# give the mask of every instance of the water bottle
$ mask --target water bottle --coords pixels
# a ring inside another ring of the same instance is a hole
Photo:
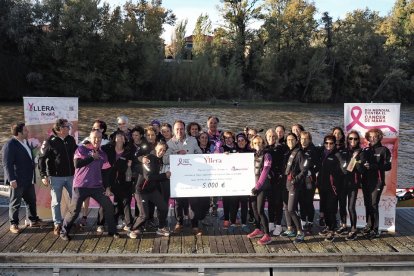
[[[128,167],[125,174],[125,178],[126,182],[130,182],[132,179],[132,173],[131,166],[128,166]]]

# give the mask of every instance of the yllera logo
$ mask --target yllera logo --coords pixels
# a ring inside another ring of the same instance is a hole
[[[55,110],[54,106],[42,105],[38,105],[38,106],[33,103],[28,103],[28,109],[29,111],[33,111],[50,112],[55,111]]]

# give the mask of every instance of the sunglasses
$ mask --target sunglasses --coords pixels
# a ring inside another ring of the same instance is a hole
[[[325,145],[334,145],[334,143],[332,142],[324,142]]]
[[[69,125],[65,125],[63,126],[62,127],[62,128],[66,128],[70,129],[72,127]]]
[[[350,141],[354,140],[357,141],[360,139],[356,137],[349,137],[348,140]]]

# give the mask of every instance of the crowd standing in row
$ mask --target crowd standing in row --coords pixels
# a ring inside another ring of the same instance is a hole
[[[311,134],[300,124],[294,124],[288,134],[282,124],[267,130],[262,137],[257,130],[247,127],[240,133],[218,130],[219,118],[212,116],[208,118],[206,132],[196,121],[187,124],[179,119],[172,125],[154,120],[145,128],[138,125],[130,129],[127,116],[117,117],[118,129],[107,137],[107,124],[100,120],[94,121],[89,137],[77,145],[74,138],[69,135],[71,124],[65,119],[58,119],[53,128],[53,135],[43,143],[38,164],[43,184],[50,187],[52,199],[51,206],[55,234],[69,241],[69,231],[82,211],[80,225],[86,225],[90,197],[100,204],[96,231],[103,232],[106,223],[108,235],[119,238],[118,229],[125,230],[130,238],[136,238],[148,228],[155,227],[158,235],[165,236],[182,231],[186,221],[190,221],[194,235],[202,235],[202,225],[207,214],[217,216],[217,198],[201,197],[175,198],[176,226],[169,230],[167,223],[170,195],[170,183],[169,156],[173,154],[221,154],[254,153],[254,167],[255,177],[250,196],[227,196],[222,198],[223,208],[223,228],[232,230],[239,225],[249,238],[258,238],[258,244],[264,245],[272,242],[271,235],[292,237],[296,243],[303,242],[306,235],[314,232],[315,211],[313,203],[316,188],[320,197],[319,234],[325,237],[325,241],[332,241],[341,234],[349,241],[358,237],[356,206],[357,190],[362,188],[365,206],[366,226],[361,232],[366,237],[371,239],[379,236],[379,202],[385,183],[385,171],[391,170],[391,155],[389,150],[380,143],[383,137],[381,129],[370,129],[364,134],[369,146],[361,148],[359,132],[352,130],[346,135],[341,128],[336,127],[324,137],[322,146],[314,146]],[[28,131],[24,123],[16,123],[11,127],[12,137],[4,147],[3,161],[6,179],[10,185],[10,232],[19,233],[18,212],[22,198],[27,204],[30,226],[38,225],[40,221],[36,212],[36,196],[33,184],[35,180],[35,165],[31,150],[27,144]],[[68,211],[63,219],[60,211],[63,187],[67,190],[71,200]],[[281,228],[284,213],[287,228]],[[132,198],[135,204],[135,213],[131,209]],[[339,226],[336,220],[339,209]],[[268,214],[264,211],[268,202]],[[351,226],[347,225],[348,216]]]

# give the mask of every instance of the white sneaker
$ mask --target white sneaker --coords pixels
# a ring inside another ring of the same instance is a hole
[[[128,234],[128,238],[129,237],[132,239],[137,239],[139,232],[137,231],[132,231],[128,232],[127,236]]]
[[[283,230],[281,225],[276,225],[274,230],[273,233],[274,236],[279,236],[282,232]]]
[[[104,226],[100,225],[101,226],[98,226],[96,231],[99,233],[103,233],[105,231]]]
[[[130,231],[131,229],[132,228],[126,225],[122,228],[124,231]]]

